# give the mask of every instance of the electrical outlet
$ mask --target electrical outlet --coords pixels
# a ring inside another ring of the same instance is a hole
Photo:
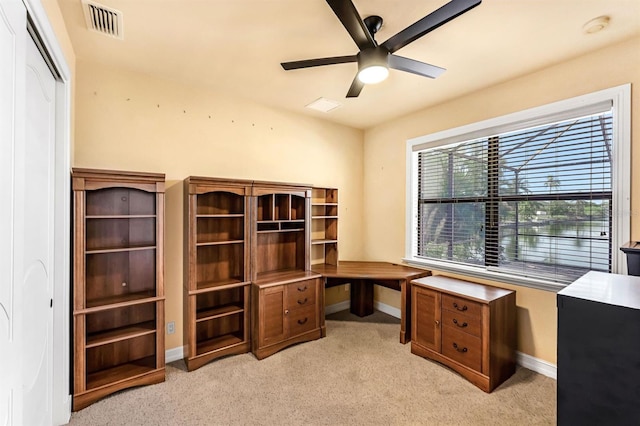
[[[344,291],[347,292],[349,291],[349,284],[345,284],[344,287]]]
[[[167,332],[167,334],[174,334],[175,332],[175,322],[173,321],[169,322],[168,322],[166,326]]]

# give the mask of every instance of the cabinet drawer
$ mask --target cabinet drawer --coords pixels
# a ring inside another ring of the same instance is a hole
[[[481,318],[482,304],[462,298],[453,296],[446,294],[442,294],[442,309],[449,310],[455,312],[463,313],[466,315],[477,318]]]
[[[291,337],[314,329],[317,327],[316,320],[316,311],[315,306],[310,306],[308,307],[289,311],[289,333]]]
[[[445,325],[442,330],[442,353],[443,355],[477,371],[481,373],[482,358],[481,343],[481,339],[459,330]]]
[[[315,305],[316,297],[316,280],[308,280],[290,284],[287,286],[287,306],[291,309],[295,309]]]
[[[481,318],[478,316],[470,316],[457,311],[443,310],[442,313],[442,321],[443,325],[451,327],[478,337],[481,337]]]

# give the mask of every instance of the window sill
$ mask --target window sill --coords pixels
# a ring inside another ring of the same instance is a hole
[[[454,273],[467,276],[470,278],[478,278],[490,280],[501,283],[533,288],[533,289],[556,292],[564,288],[567,285],[530,277],[513,275],[495,271],[491,271],[475,267],[451,263],[409,258],[403,258],[403,262],[407,263],[408,265],[440,271]]]

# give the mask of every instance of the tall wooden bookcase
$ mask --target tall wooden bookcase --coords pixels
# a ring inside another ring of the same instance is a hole
[[[185,205],[184,216],[184,295],[183,300],[185,361],[189,372],[212,360],[226,355],[244,353],[250,351],[250,309],[249,212],[251,181],[229,180],[192,176],[184,180]]]
[[[311,246],[311,264],[319,264],[338,265],[338,190],[334,188],[326,188],[314,187],[312,190],[312,205],[311,203],[312,214],[311,219],[312,223]]]
[[[164,174],[81,169],[75,168],[72,173],[73,205],[73,248],[74,252],[73,287],[73,318],[74,350],[73,411],[79,410],[107,395],[129,387],[162,382],[165,378],[163,261],[164,195]]]
[[[290,345],[324,336],[324,291],[320,275],[310,272],[311,213],[311,187],[303,185],[255,182],[252,188],[251,255],[252,294],[253,302],[252,352],[260,360]]]

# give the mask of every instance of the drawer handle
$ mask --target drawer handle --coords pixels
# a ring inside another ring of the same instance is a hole
[[[300,305],[303,305],[307,303],[308,299],[308,298],[305,297],[304,300],[299,300],[296,302]]]
[[[305,324],[308,320],[307,316],[306,318],[305,316],[304,320],[299,320],[297,321],[299,325],[301,325]]]
[[[298,289],[298,291],[302,292],[306,291],[308,287],[305,284],[305,286],[301,288],[301,287],[296,288]]]
[[[461,307],[456,303],[454,301],[453,306],[454,308],[460,311],[465,311],[469,308],[465,305],[464,305]]]
[[[468,349],[466,347],[460,348],[458,346],[454,341],[453,346],[458,352],[460,352],[464,353],[468,351]]]
[[[469,325],[465,322],[464,322],[461,324],[457,321],[458,320],[454,318],[453,321],[454,324],[461,328],[467,327]]]
[[[289,310],[287,309],[285,309],[284,314],[287,315],[289,314]]]

